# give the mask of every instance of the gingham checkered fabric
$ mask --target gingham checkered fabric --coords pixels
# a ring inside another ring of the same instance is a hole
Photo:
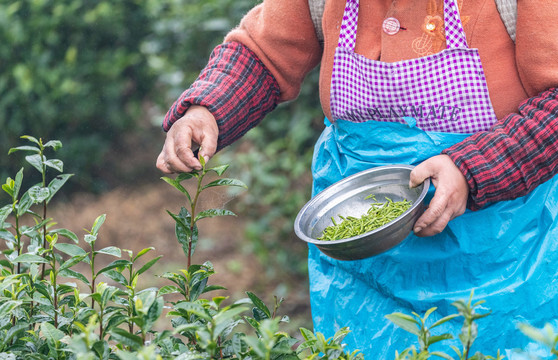
[[[460,18],[459,14],[459,10],[457,5],[454,0],[444,0],[444,22],[446,37],[446,48],[468,48],[465,35]]]
[[[392,63],[388,63],[366,58],[354,52],[358,19],[358,0],[347,0],[337,49],[335,53],[331,87],[331,110],[333,118],[357,122],[372,120],[394,122],[404,122],[403,117],[414,117],[419,128],[428,131],[463,133],[472,133],[489,129],[497,120],[490,101],[483,69],[477,49],[468,49],[455,0],[445,0],[444,9],[448,48],[439,53],[424,57]]]

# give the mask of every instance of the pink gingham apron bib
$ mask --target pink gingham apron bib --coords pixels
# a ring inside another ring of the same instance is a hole
[[[449,222],[445,230],[435,236],[420,238],[411,234],[396,247],[371,258],[353,261],[335,260],[323,254],[313,245],[309,246],[308,266],[312,314],[314,329],[331,338],[339,328],[347,326],[351,331],[343,340],[349,350],[361,349],[367,359],[393,359],[395,352],[417,345],[416,336],[394,326],[383,316],[395,312],[424,314],[429,308],[438,307],[430,316],[429,324],[457,310],[451,304],[457,300],[467,300],[473,288],[476,300],[486,300],[486,306],[481,312],[492,310],[491,317],[477,321],[479,335],[471,350],[494,356],[498,348],[513,360],[513,349],[527,347],[528,338],[519,334],[514,321],[528,322],[540,328],[558,312],[558,286],[550,286],[558,276],[558,241],[558,213],[556,209],[558,182],[557,177],[518,199],[490,204],[479,211],[468,211]],[[470,133],[488,129],[496,120],[490,101],[477,49],[468,49],[455,0],[445,0],[444,7],[447,43],[447,49],[431,56],[394,63],[374,61],[354,53],[354,47],[358,13],[358,0],[347,0],[339,44],[335,54],[331,94],[332,121],[326,120],[326,126],[315,147],[312,167],[314,195],[337,181],[360,171],[387,164],[418,164],[468,137]],[[462,323],[461,319],[455,319],[435,328],[435,335],[448,332],[454,335],[451,345],[461,347],[458,338]],[[431,345],[430,350],[448,350],[447,343]]]
[[[457,6],[454,0],[444,0],[444,15],[446,34],[446,49],[439,53],[420,58],[389,63],[369,59],[354,52],[357,29],[359,4],[358,0],[347,0],[338,45],[335,54],[331,85],[331,111],[334,120],[341,119],[356,122],[362,122],[370,120],[393,122],[402,122],[403,117],[412,117],[416,119],[416,126],[427,131],[434,131],[460,133],[472,133],[488,129],[497,119],[492,107],[478,50],[468,48]]]

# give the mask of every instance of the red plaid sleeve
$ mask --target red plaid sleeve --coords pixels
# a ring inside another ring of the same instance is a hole
[[[179,98],[168,111],[163,122],[163,130],[168,131],[174,122],[181,118],[192,104],[206,106],[216,119],[219,129],[218,150],[229,145],[243,135],[262,120],[264,116],[275,108],[279,101],[280,92],[279,87],[275,79],[253,52],[240,43],[228,42],[215,48],[206,66],[201,72],[198,78]]]
[[[518,114],[511,114],[501,120],[488,131],[477,133],[444,151],[460,169],[467,179],[470,188],[469,209],[476,210],[491,202],[513,199],[527,194],[540,184],[548,180],[558,172],[558,89],[551,89],[525,101],[520,105]]]

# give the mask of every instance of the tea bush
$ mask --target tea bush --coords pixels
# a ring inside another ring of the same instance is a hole
[[[63,161],[45,156],[51,150],[58,150],[62,145],[60,141],[48,141],[24,136],[32,144],[12,148],[10,152],[27,152],[25,159],[40,175],[42,181],[24,191],[23,184],[24,173],[23,168],[12,178],[7,178],[1,189],[10,197],[10,202],[0,208],[0,237],[6,244],[0,264],[0,359],[210,359],[221,358],[256,359],[292,359],[320,357],[326,359],[358,359],[363,357],[357,352],[345,353],[341,342],[348,329],[341,329],[331,340],[302,328],[303,342],[280,330],[281,323],[288,321],[288,317],[279,315],[277,311],[282,300],[277,299],[272,310],[253,293],[247,292],[247,298],[231,302],[223,295],[204,299],[200,296],[223,287],[208,284],[208,278],[215,273],[211,263],[190,264],[198,239],[198,221],[209,217],[235,215],[227,209],[209,209],[196,212],[199,195],[206,189],[218,186],[245,186],[241,181],[222,177],[228,166],[206,167],[202,157],[203,170],[162,179],[183,194],[186,204],[178,213],[168,212],[175,222],[176,237],[188,260],[188,268],[161,275],[171,283],[161,288],[137,289],[138,279],[161,258],[156,256],[140,266],[138,260],[154,249],[148,248],[135,252],[112,246],[98,249],[96,245],[99,231],[106,219],[104,215],[98,216],[82,240],[69,229],[54,228],[55,222],[46,216],[48,205],[53,197],[72,175],[63,173]],[[172,330],[157,331],[154,326],[167,307]],[[191,195],[180,183],[191,178],[197,181],[196,193]],[[116,257],[114,261],[100,268],[95,265],[99,257]],[[89,274],[76,271],[75,266],[84,262],[91,269]],[[215,173],[219,178],[208,183],[202,181],[207,173]],[[168,294],[177,294],[180,300],[172,301],[163,299]],[[244,332],[238,330],[241,324],[248,324],[253,330]],[[52,170],[60,174],[47,179]],[[76,282],[61,282],[68,278]]]

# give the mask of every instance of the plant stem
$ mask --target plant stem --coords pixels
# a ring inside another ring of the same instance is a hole
[[[191,204],[191,210],[190,233],[190,239],[188,247],[188,256],[187,263],[188,269],[191,264],[192,250],[192,245],[194,233],[195,223],[195,211],[198,199],[201,192],[201,189],[204,169],[201,170],[203,171],[199,174],[196,194]]]
[[[94,264],[95,264],[94,242],[93,240],[90,244],[91,248],[91,271],[92,275],[90,288],[91,292],[91,294],[93,294],[95,290],[95,283],[96,277],[94,268],[95,268]],[[93,297],[92,296],[91,303],[91,308],[94,309],[94,304],[95,302]]]
[[[129,269],[129,281],[131,294],[129,296],[129,300],[128,298],[129,305],[127,310],[129,320],[132,316],[133,302],[133,297],[136,295],[132,286],[133,268],[133,263],[131,263]],[[133,321],[130,320],[128,324],[129,326],[129,330],[130,334],[133,334],[133,330],[134,326],[133,325]]]
[[[51,265],[52,269],[51,270],[54,275],[53,277],[52,275],[53,295],[54,317],[54,325],[57,329],[58,327],[58,307],[57,286],[57,277],[58,275],[56,271],[56,259],[54,255],[54,253],[52,253],[53,260],[52,261]]]
[[[42,139],[40,142],[40,155],[42,167],[42,173],[41,171],[42,179],[42,187],[45,188],[46,186],[46,165],[43,160],[44,152],[44,148],[42,144]],[[43,249],[46,249],[47,245],[46,234],[46,224],[44,224],[43,227]],[[43,216],[42,220],[44,221],[46,218],[47,211],[47,207],[46,198],[43,202]],[[42,276],[44,276],[45,271],[46,267],[46,263],[42,263]]]
[[[102,326],[103,320],[103,312],[104,310],[102,306],[100,307],[99,318],[99,339],[102,340],[103,340],[104,335],[103,332],[103,324]]]
[[[21,255],[21,234],[19,226],[19,217],[16,210],[15,219],[15,228],[17,240],[16,244],[18,256]],[[21,264],[19,261],[17,264],[17,272],[15,273],[20,274],[21,272]]]
[[[47,245],[46,234],[46,222],[43,226],[43,249],[45,249]],[[46,201],[47,200],[43,201],[43,222],[46,218],[47,210],[47,205]],[[46,263],[43,263],[42,266],[42,271],[41,273],[43,277],[45,272],[46,267]],[[44,173],[43,176],[43,188],[44,186],[44,181],[45,183],[44,177]],[[41,281],[43,278],[42,276]]]

